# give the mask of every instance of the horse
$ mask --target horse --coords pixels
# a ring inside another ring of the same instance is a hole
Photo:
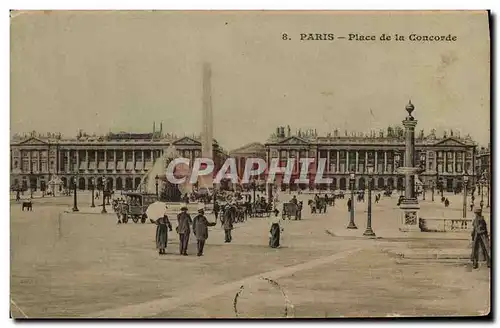
[[[284,220],[285,216],[290,220],[292,215],[294,216],[295,220],[299,219],[300,221],[301,217],[301,207],[297,204],[289,202],[290,203],[284,203],[283,206],[282,217]]]
[[[31,200],[29,201],[23,201],[22,204],[22,210],[23,212],[26,207],[27,211],[33,211],[32,201]]]

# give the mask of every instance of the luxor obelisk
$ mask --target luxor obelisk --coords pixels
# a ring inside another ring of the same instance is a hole
[[[202,84],[203,84],[202,107],[202,132],[201,136],[202,150],[202,157],[214,160],[213,159],[213,118],[212,101],[211,78],[211,67],[209,63],[203,63],[203,79]],[[199,187],[209,188],[213,188],[213,179],[211,175],[204,176],[201,176],[198,181]]]

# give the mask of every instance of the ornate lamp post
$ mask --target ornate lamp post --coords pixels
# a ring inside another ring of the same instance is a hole
[[[350,215],[350,219],[347,229],[357,229],[357,226],[355,225],[354,218],[354,210],[355,206],[354,197],[355,177],[355,175],[354,173],[350,173],[349,179],[350,185],[351,195],[350,202],[351,200]]]
[[[402,200],[400,206],[401,212],[400,231],[419,231],[419,219],[418,214],[420,207],[417,199],[415,195],[415,175],[421,170],[417,167],[415,167],[415,128],[418,121],[411,115],[415,108],[410,100],[405,109],[408,113],[408,116],[402,122],[405,129],[405,148],[404,167],[400,167],[397,172],[400,174],[404,174],[405,178],[404,199]]]
[[[424,153],[422,152],[420,155],[420,165],[422,173],[425,172],[426,166],[426,157]],[[423,176],[421,180],[422,182],[422,193],[423,197],[422,200],[425,200],[426,192],[426,186],[423,178]]]
[[[397,153],[394,155],[395,165],[394,169],[396,170],[398,169],[400,165],[399,166],[400,161],[400,157],[399,153]],[[399,185],[398,182],[399,179],[397,179],[396,182],[396,186],[397,192],[399,192],[401,196],[403,191]]]
[[[157,174],[155,177],[155,184],[156,196],[158,199],[159,195],[158,190],[159,181],[159,177]]]
[[[372,195],[373,173],[373,167],[368,167],[368,199],[367,220],[367,224],[366,229],[363,235],[369,237],[376,237],[371,225],[372,213]]]
[[[486,178],[484,172],[479,182],[480,183],[481,195],[481,199],[480,203],[481,209],[483,208],[484,204],[484,194],[483,190],[486,184]]]
[[[77,175],[75,172],[75,175],[73,177],[73,192],[74,196],[73,203],[73,207],[72,211],[74,212],[78,212],[79,210],[77,206]]]
[[[105,205],[106,205],[105,200],[105,196],[104,192],[105,188],[105,176],[103,176],[101,180],[102,188],[102,209],[101,213],[104,214],[108,213],[107,212]]]
[[[94,203],[95,194],[94,196],[95,190],[95,179],[93,178],[91,178],[91,197],[92,201],[91,202],[91,206],[89,207],[94,208],[95,208],[95,201]]]
[[[467,209],[467,186],[469,177],[467,174],[467,172],[465,172],[463,178],[464,187],[463,194],[463,218],[466,218],[467,214],[466,207]]]

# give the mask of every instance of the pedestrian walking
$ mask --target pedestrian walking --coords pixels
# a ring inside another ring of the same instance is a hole
[[[449,208],[450,202],[447,197],[444,202],[444,204],[447,209],[448,206]]]
[[[215,215],[215,221],[217,221],[218,215],[220,211],[220,207],[217,201],[216,202],[215,200],[214,205],[213,211]]]
[[[190,233],[191,232],[190,227],[192,224],[192,220],[189,214],[187,213],[188,209],[185,205],[181,209],[181,213],[177,214],[178,224],[176,230],[179,235],[179,243],[180,255],[188,256],[187,249],[189,241]]]
[[[486,261],[488,269],[491,265],[491,260],[489,252],[489,243],[487,225],[482,214],[482,209],[477,207],[474,211],[475,215],[473,222],[473,230],[471,234],[472,240],[472,252],[471,257],[473,264],[473,268],[478,269],[479,251],[480,247]]]
[[[271,218],[269,236],[269,246],[272,248],[276,248],[280,247],[280,241],[281,233],[283,230],[281,226],[281,221],[278,215],[279,215],[279,211],[275,208],[274,214],[275,214],[274,218]]]
[[[152,223],[156,224],[156,247],[159,251],[160,256],[161,255],[166,254],[166,250],[168,241],[168,231],[172,231],[172,226],[168,218],[166,211],[165,211],[164,215],[156,220],[157,221],[150,220],[153,222]]]
[[[206,239],[208,238],[208,226],[215,226],[217,222],[209,222],[204,215],[204,210],[199,208],[198,213],[199,213],[193,220],[193,231],[195,236],[197,240],[197,249],[198,251],[197,256],[202,256]]]
[[[234,205],[227,206],[221,218],[223,227],[225,232],[225,243],[230,243],[232,240],[232,233],[233,225],[236,214],[236,209]]]

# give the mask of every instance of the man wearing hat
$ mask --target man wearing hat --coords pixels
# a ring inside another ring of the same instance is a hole
[[[229,243],[232,241],[232,237],[231,232],[233,228],[234,218],[235,220],[235,214],[236,208],[233,202],[231,202],[231,204],[227,206],[221,218],[221,222],[225,232],[225,243]]]
[[[188,209],[185,205],[181,209],[181,213],[177,214],[178,224],[176,230],[179,235],[179,239],[180,255],[188,256],[187,249],[189,240],[190,232],[190,225],[192,224],[192,220],[189,214],[187,213]]]
[[[215,226],[217,222],[209,222],[204,215],[204,209],[201,207],[198,211],[199,214],[193,219],[193,231],[196,237],[197,241],[197,247],[198,251],[197,256],[202,256],[205,242],[208,237],[208,226]]]
[[[489,248],[488,234],[487,225],[482,214],[482,208],[478,207],[474,209],[475,217],[473,223],[473,230],[471,234],[472,238],[472,252],[471,256],[473,264],[473,268],[478,269],[479,248],[481,248],[483,254],[486,261],[488,268],[491,264],[491,261],[488,248]]]

